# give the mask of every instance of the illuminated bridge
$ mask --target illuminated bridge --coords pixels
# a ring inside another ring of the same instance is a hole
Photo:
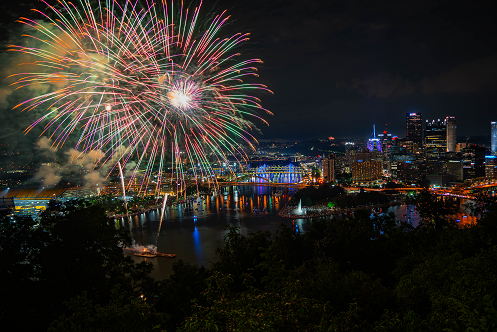
[[[285,166],[268,166],[264,165],[259,167],[250,169],[242,175],[237,177],[232,183],[243,185],[243,184],[262,185],[297,185],[302,181],[306,173],[305,169],[301,167],[291,165]]]
[[[480,193],[492,196],[496,195],[497,187],[497,178],[476,178],[474,179],[468,180],[458,186],[448,193],[449,195],[460,196],[468,196],[466,197],[474,196]]]

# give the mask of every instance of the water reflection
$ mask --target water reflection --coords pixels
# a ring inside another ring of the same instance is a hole
[[[203,261],[202,244],[201,246],[200,235],[199,231],[197,227],[196,225],[193,234],[194,247],[196,256],[199,261]]]
[[[265,231],[275,233],[281,224],[302,232],[306,231],[314,219],[291,219],[279,217],[276,213],[284,207],[296,189],[277,188],[258,186],[224,187],[221,192],[192,200],[174,207],[167,207],[165,213],[160,234],[157,238],[160,219],[160,209],[126,219],[120,219],[118,227],[124,227],[129,230],[131,225],[131,233],[137,244],[142,246],[155,245],[157,240],[157,251],[177,254],[176,258],[146,258],[131,256],[136,261],[150,260],[154,265],[153,277],[160,280],[168,276],[172,271],[171,266],[175,260],[180,259],[200,265],[208,266],[217,259],[215,249],[223,245],[223,238],[226,233],[224,226],[228,224],[240,227],[241,233],[247,236],[250,232]],[[398,220],[410,222],[415,227],[420,223],[420,216],[412,205],[403,205],[381,209],[382,213],[393,212]],[[458,213],[454,216],[462,224],[468,224],[476,220],[470,216],[462,201]],[[346,215],[338,215],[331,218],[344,218]],[[276,191],[281,191],[281,196],[273,194]]]
[[[251,232],[264,231],[276,232],[281,223],[292,228],[292,220],[278,216],[277,212],[285,205],[296,190],[292,188],[283,188],[245,186],[225,187],[219,193],[202,197],[171,207],[167,207],[163,219],[162,227],[157,242],[157,251],[177,254],[176,258],[146,258],[131,256],[137,262],[145,260],[151,261],[154,265],[153,277],[160,280],[166,277],[172,272],[171,265],[174,260],[181,259],[200,265],[210,266],[211,262],[216,261],[215,249],[222,246],[223,238],[226,233],[225,225],[229,224],[240,228],[242,234],[247,235]],[[144,246],[155,245],[160,221],[160,210],[155,210],[138,216],[124,218],[119,221],[120,227],[131,228],[131,233],[136,244]],[[273,194],[277,191],[282,191],[280,197]]]

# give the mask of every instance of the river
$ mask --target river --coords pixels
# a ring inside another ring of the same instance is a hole
[[[297,189],[276,188],[282,192],[281,196],[274,196],[272,187],[256,186],[236,186],[231,193],[228,188],[223,188],[220,194],[206,196],[200,203],[182,204],[176,207],[167,207],[157,242],[157,250],[161,252],[178,254],[175,258],[146,258],[131,256],[134,261],[139,262],[145,260],[152,262],[154,266],[153,277],[158,280],[165,278],[172,272],[172,263],[176,260],[181,259],[191,263],[208,267],[210,263],[217,260],[215,249],[223,245],[223,238],[226,233],[225,225],[228,224],[239,227],[242,234],[247,235],[251,232],[264,231],[275,233],[282,223],[289,228],[292,224],[292,220],[278,216],[277,212],[285,205]],[[160,210],[154,210],[131,218],[130,223],[127,218],[117,219],[117,226],[128,229],[131,224],[131,233],[136,244],[143,246],[155,245],[160,221]]]
[[[282,224],[286,227],[293,227],[292,221],[298,226],[299,231],[305,232],[311,223],[313,219],[289,219],[278,216],[277,212],[286,205],[296,189],[276,188],[282,192],[281,196],[273,195],[274,188],[261,186],[237,186],[230,192],[229,188],[223,188],[219,195],[209,195],[200,201],[180,205],[176,207],[167,207],[163,220],[159,236],[157,237],[160,221],[160,210],[154,210],[134,217],[120,219],[115,222],[117,227],[131,228],[131,233],[136,244],[142,246],[157,245],[158,252],[173,253],[178,255],[174,258],[165,258],[161,257],[149,258],[131,256],[136,263],[145,260],[152,262],[154,268],[152,275],[157,281],[168,277],[172,272],[172,263],[179,259],[201,266],[209,267],[217,258],[215,250],[223,245],[223,238],[226,233],[225,225],[228,224],[239,227],[242,234],[247,235],[251,232],[268,231],[274,234]],[[398,220],[404,220],[412,223],[415,228],[421,219],[413,206],[405,205],[389,207],[382,212],[393,212]],[[462,223],[474,222],[474,217],[469,216],[469,212],[461,204],[459,212],[454,216]],[[339,218],[344,216],[333,216]]]

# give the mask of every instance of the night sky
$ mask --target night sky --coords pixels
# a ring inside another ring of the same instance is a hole
[[[262,104],[275,114],[266,118],[271,125],[257,124],[262,130],[261,139],[282,139],[299,140],[330,137],[369,137],[374,123],[379,131],[383,131],[388,123],[388,132],[401,137],[405,137],[405,112],[423,112],[423,120],[456,116],[459,135],[488,135],[490,131],[490,120],[497,120],[497,9],[490,1],[475,4],[469,1],[297,1],[291,0],[213,1],[205,0],[202,7],[203,13],[227,9],[231,16],[229,25],[223,28],[223,33],[251,32],[251,40],[238,49],[244,58],[261,58],[265,63],[259,67],[260,78],[256,80],[267,85],[275,94],[261,94]],[[1,36],[3,40],[9,39],[10,23],[16,15],[31,15],[25,10],[33,5],[29,3],[19,2],[15,6],[2,4]]]
[[[262,96],[264,105],[275,114],[269,118],[270,126],[262,129],[265,139],[284,138],[299,140],[310,138],[339,137],[369,137],[375,122],[378,130],[383,131],[388,123],[388,132],[401,137],[405,137],[405,112],[423,112],[423,121],[450,116],[456,116],[459,135],[490,135],[490,121],[497,119],[497,8],[491,1],[474,3],[470,1],[322,1],[253,0],[218,4],[228,8],[236,26],[246,27],[252,34],[251,56],[258,57],[265,62],[260,71],[261,80],[274,91],[274,95]]]

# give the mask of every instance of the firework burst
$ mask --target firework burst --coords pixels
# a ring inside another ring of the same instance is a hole
[[[218,37],[228,18],[225,12],[215,17],[203,30],[199,29],[201,3],[192,10],[177,2],[122,1],[110,0],[98,3],[95,9],[86,1],[75,3],[60,0],[56,7],[46,3],[50,14],[40,12],[45,18],[44,22],[21,17],[20,21],[36,31],[28,36],[42,47],[12,45],[9,50],[27,54],[36,59],[28,67],[37,69],[26,73],[17,73],[15,85],[19,88],[40,84],[50,86],[49,92],[32,97],[15,107],[24,111],[41,110],[44,114],[25,131],[29,132],[35,126],[44,125],[44,134],[50,137],[54,147],[62,147],[69,137],[75,137],[73,149],[83,154],[101,150],[101,157],[95,164],[109,163],[125,165],[131,161],[137,162],[130,183],[138,176],[141,180],[141,191],[154,185],[157,192],[166,180],[165,174],[183,187],[187,172],[196,178],[213,176],[212,161],[229,163],[228,157],[244,158],[246,146],[253,148],[253,119],[263,120],[259,114],[268,113],[252,93],[267,89],[264,85],[244,83],[244,78],[256,75],[255,64],[262,62],[257,59],[236,61],[239,56],[234,50],[248,38],[248,34],[236,34],[226,38]],[[165,170],[168,162],[172,169]]]

